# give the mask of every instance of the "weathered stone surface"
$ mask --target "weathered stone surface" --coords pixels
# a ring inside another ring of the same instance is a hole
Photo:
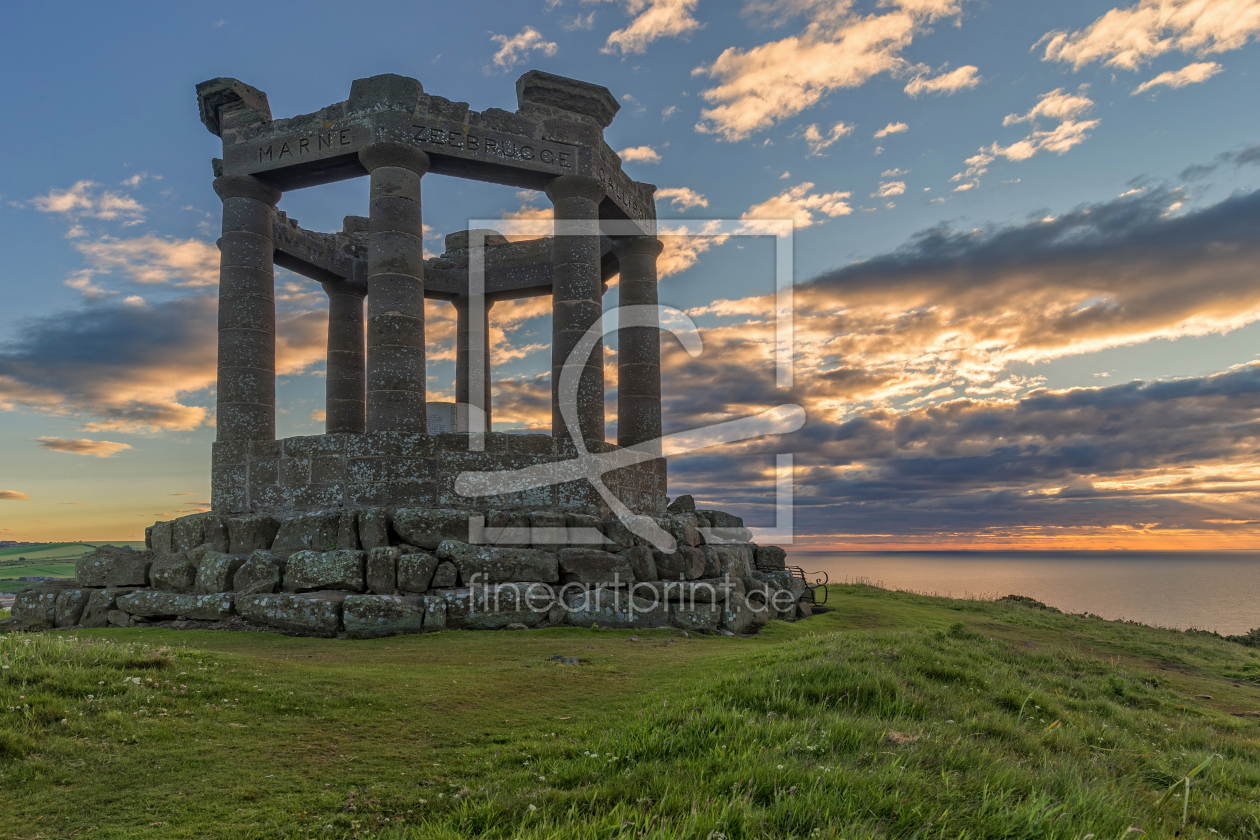
[[[233,578],[238,569],[245,563],[247,557],[226,554],[218,551],[208,551],[203,556],[197,571],[194,590],[199,594],[224,593],[233,591]]]
[[[558,560],[556,554],[542,550],[492,546],[474,546],[453,540],[445,540],[439,545],[436,553],[439,558],[455,563],[459,570],[460,580],[468,584],[474,582],[474,574],[476,584],[538,581],[552,583],[559,582]]]
[[[359,550],[361,546],[358,527],[358,513],[353,510],[342,511],[339,519],[337,548],[341,550]]]
[[[793,603],[799,600],[805,592],[806,582],[787,571],[778,571],[776,572],[754,572],[753,576],[770,584],[773,588],[791,593]]]
[[[698,604],[670,603],[670,624],[686,630],[698,632],[715,632],[721,624],[723,613],[722,605],[716,604]]]
[[[765,572],[781,571],[785,569],[786,552],[783,548],[776,546],[754,546],[754,560],[756,569]]]
[[[401,548],[396,547],[374,547],[367,554],[365,576],[366,588],[368,592],[379,595],[394,595],[397,589],[397,569],[398,561],[402,554]]]
[[[447,629],[447,603],[444,597],[433,595],[425,595],[420,597],[424,606],[423,629],[427,632]]]
[[[706,542],[721,544],[739,543],[744,544],[751,543],[753,538],[752,532],[746,528],[740,527],[738,528],[701,528],[701,535]]]
[[[388,512],[385,508],[377,507],[360,511],[358,524],[360,541],[363,550],[371,551],[373,549],[389,546],[389,529]]]
[[[633,588],[633,594],[643,599],[676,602],[688,604],[709,603],[721,604],[733,599],[741,588],[735,583],[719,579],[685,581],[669,580],[636,583]]]
[[[630,565],[636,581],[654,581],[658,579],[658,573],[652,549],[645,546],[634,546],[618,552]]]
[[[151,526],[151,548],[157,556],[174,553],[173,544],[172,523],[168,521],[161,521]]]
[[[444,595],[447,607],[447,627],[451,629],[501,629],[512,623],[520,623],[532,628],[545,621],[551,602],[551,588],[539,584],[531,593],[531,585],[505,584],[448,590]]]
[[[248,554],[256,550],[269,550],[280,528],[280,522],[269,516],[256,515],[232,518],[227,521],[229,533],[229,547],[231,552],[237,554]]]
[[[593,548],[565,548],[558,553],[558,562],[561,583],[579,583],[617,585],[627,585],[636,579],[633,566],[628,558]]]
[[[753,564],[753,547],[748,544],[727,544],[722,546],[726,552],[729,565],[724,565],[720,572],[725,575],[729,575],[733,578],[742,578],[751,576],[754,569]]]
[[[652,551],[658,575],[661,580],[689,580],[696,579],[702,576],[705,566],[704,556],[698,549],[684,545],[679,545],[675,552],[671,553]]]
[[[451,562],[440,562],[433,576],[430,586],[433,589],[442,589],[457,587],[459,574],[457,566]]]
[[[713,578],[720,577],[724,568],[730,565],[730,555],[725,548],[707,544],[699,548],[704,556],[705,563],[702,578]]]
[[[697,527],[697,521],[694,513],[670,513],[663,518],[662,527],[671,534],[680,546],[697,546],[703,543],[703,539]]]
[[[813,605],[808,599],[804,598],[797,602],[797,618],[805,618],[813,616]]]
[[[11,617],[20,629],[31,630],[40,630],[49,629],[55,626],[57,600],[62,590],[44,587],[32,586],[18,592],[11,608]]]
[[[343,625],[346,633],[353,638],[363,638],[388,636],[400,633],[414,633],[423,630],[424,606],[420,596],[408,596],[364,594],[366,595],[348,595],[343,603]]]
[[[205,554],[215,549],[209,544],[202,544],[191,549],[185,552],[182,552],[195,567],[199,568]]]
[[[744,524],[742,518],[722,511],[710,509],[696,510],[698,515],[702,515],[709,520],[712,528],[743,528]]]
[[[530,544],[529,512],[522,511],[490,510],[485,513],[485,538],[484,543],[497,545],[526,546]]]
[[[107,626],[124,627],[130,626],[131,618],[129,614],[121,610],[115,609],[111,609],[106,616]]]
[[[172,521],[172,553],[178,553],[185,552],[206,542],[205,535],[205,518],[201,515],[193,515],[178,518]]]
[[[265,92],[232,78],[220,77],[197,84],[197,90],[201,120],[213,135],[222,136],[225,116],[234,125],[271,122],[271,113]],[[243,121],[241,112],[246,112],[247,116]]]
[[[620,628],[661,626],[669,623],[669,608],[667,604],[647,599],[629,597],[624,590],[599,588],[575,594],[566,593],[565,603],[567,610],[565,619],[568,624],[587,627],[597,623],[600,627]]]
[[[79,621],[80,625],[86,628],[101,628],[109,626],[108,614],[116,608],[116,602],[118,597],[138,590],[131,588],[108,587],[103,589],[91,589],[87,604]]]
[[[118,597],[115,607],[133,616],[152,617],[169,617],[182,616],[189,619],[204,620],[221,620],[232,615],[234,595],[230,593],[198,594],[177,593],[154,590],[139,590]]]
[[[740,634],[748,632],[755,622],[756,617],[744,595],[740,594],[724,604],[720,627],[733,633]]]
[[[553,107],[588,117],[601,128],[607,128],[621,106],[607,88],[589,83],[531,69],[517,80],[518,104],[521,110],[525,110],[527,103]]]
[[[392,109],[409,113],[413,112],[424,98],[424,92],[420,82],[415,79],[395,74],[382,74],[353,81],[346,109],[353,113]]]
[[[667,506],[667,511],[678,514],[685,513],[696,513],[696,508],[693,496],[684,494],[677,497]]]
[[[210,544],[213,550],[226,553],[229,549],[230,533],[226,518],[211,514],[205,514],[203,521],[203,535],[202,542]]]
[[[298,594],[285,593],[242,596],[236,602],[237,613],[249,621],[297,634],[328,637],[335,636],[341,629],[343,602],[348,597],[346,593],[326,591]]]
[[[434,586],[434,578],[439,565],[439,559],[426,552],[419,552],[401,556],[397,563],[397,588],[399,592],[420,593],[425,592]],[[450,585],[455,585],[453,580]]]
[[[465,510],[414,508],[403,508],[393,514],[393,527],[396,533],[410,544],[432,551],[444,540],[453,540],[466,541],[469,537],[469,512]]]
[[[750,543],[753,535],[744,527],[742,518],[719,510],[705,509],[696,512],[702,535],[706,543]]]
[[[772,572],[754,571],[750,579],[746,579],[746,585],[751,584],[748,589],[749,595],[755,604],[760,603],[765,605],[766,621],[773,617],[777,617],[783,620],[796,620],[796,603],[804,593],[806,586],[805,582],[786,571]]]
[[[55,627],[66,627],[78,624],[89,600],[92,590],[79,588],[62,590],[57,596],[55,614]]]
[[[603,520],[603,529],[605,536],[605,549],[611,552],[619,553],[636,545],[636,538],[626,525],[616,516],[611,514]]]
[[[326,552],[300,551],[290,556],[286,565],[282,587],[285,592],[303,592],[321,590],[340,590],[350,592],[363,592],[365,588],[365,570],[366,554],[360,551],[336,550]]]
[[[340,529],[340,512],[332,511],[301,514],[286,522],[281,526],[271,546],[271,550],[277,553],[308,550],[323,552],[336,550],[338,546],[338,537]]]
[[[195,586],[197,574],[197,567],[190,561],[184,553],[155,556],[150,569],[150,581],[154,589],[176,592],[191,592]]]
[[[603,531],[603,523],[601,518],[590,514],[574,513],[565,513],[567,533],[570,546],[588,545],[594,548],[602,548],[606,541]]]
[[[553,511],[532,511],[529,515],[529,520],[531,532],[531,546],[536,549],[555,552],[568,545],[567,519],[563,512]]]
[[[238,568],[233,576],[233,589],[237,596],[274,593],[280,589],[285,563],[269,551],[259,549],[254,551],[246,561]]]
[[[104,546],[78,559],[76,563],[76,572],[75,579],[78,585],[92,587],[115,586],[148,586],[148,574],[154,555],[150,552],[139,552],[126,548]]]

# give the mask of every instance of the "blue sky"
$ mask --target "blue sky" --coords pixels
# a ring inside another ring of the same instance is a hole
[[[657,0],[464,4],[305,4],[300,11],[239,3],[25,6],[8,12],[1,53],[10,153],[0,165],[0,492],[0,539],[124,538],[208,499],[214,266],[219,204],[210,187],[217,140],[197,121],[195,83],[230,75],[266,91],[275,117],[297,115],[346,98],[352,79],[391,71],[420,79],[429,94],[514,111],[516,77],[531,67],[607,85],[623,106],[605,136],[633,177],[660,187],[659,216],[694,230],[705,218],[795,217],[795,269],[805,309],[798,387],[791,395],[745,385],[747,369],[770,368],[764,337],[773,258],[768,242],[743,240],[666,253],[660,299],[694,314],[709,340],[708,362],[670,367],[664,390],[674,429],[749,412],[792,397],[808,408],[811,423],[793,440],[677,462],[671,484],[759,520],[768,517],[764,489],[773,450],[798,452],[802,528],[810,545],[1031,545],[1090,537],[1090,545],[1230,545],[1251,539],[1250,438],[1221,427],[1248,428],[1260,293],[1244,282],[1255,241],[1246,224],[1259,174],[1260,117],[1252,93],[1260,59],[1260,1],[1240,0],[988,4],[963,0],[874,2]],[[279,388],[282,436],[321,431],[320,293],[279,273],[287,367]],[[545,311],[499,309],[496,418],[504,428],[538,425],[549,328]],[[433,176],[423,182],[428,249],[471,219],[543,212],[546,197]],[[362,179],[286,195],[280,206],[309,229],[332,230],[367,207]],[[1182,394],[1193,439],[1220,443],[1168,451],[1140,441],[1170,438],[1144,410],[1171,397],[1130,384],[1136,380],[1214,383]],[[1045,429],[1011,432],[1002,424],[1036,411],[1070,392],[1095,413],[1072,441]],[[449,316],[436,309],[430,388],[450,393]],[[1047,453],[1128,448],[1123,464],[1078,457],[1040,463]],[[987,417],[991,433],[940,438],[966,411]],[[1103,408],[1125,387],[1133,404],[1117,437]],[[928,487],[906,476],[944,470],[954,478]],[[1229,473],[1231,493],[1202,480]],[[698,400],[696,387],[729,399]]]

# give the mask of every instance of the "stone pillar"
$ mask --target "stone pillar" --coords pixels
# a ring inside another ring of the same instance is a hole
[[[218,305],[217,409],[216,436],[219,441],[275,440],[275,319],[273,217],[281,192],[250,175],[216,177],[213,187],[223,202],[220,275]]]
[[[660,439],[662,432],[660,351],[660,335],[657,326],[619,327],[618,337],[618,445],[625,447]],[[620,264],[619,306],[657,306],[657,258],[663,249],[663,243],[651,236],[618,237],[612,246]]]
[[[560,395],[560,371],[573,348],[602,313],[602,289],[598,213],[605,190],[598,180],[586,176],[564,175],[547,182],[546,191],[555,206],[555,235],[553,242],[553,325],[551,381],[552,387],[552,434],[557,441],[568,440],[569,435],[560,412],[560,399],[576,399],[581,436],[588,441],[604,441],[604,390],[602,340],[597,343],[586,364],[576,395]]]
[[[426,433],[426,404],[423,255],[421,207],[421,179],[430,165],[426,153],[405,144],[383,142],[370,145],[359,152],[359,159],[371,177],[368,246],[368,314],[366,368],[366,431],[373,432],[392,430]]]
[[[457,315],[457,345],[455,399],[458,405],[474,406],[471,387],[472,347],[480,346],[482,354],[483,405],[475,406],[484,412],[485,421],[481,431],[491,432],[491,385],[489,343],[489,312],[493,301],[485,300],[482,328],[477,334],[472,330],[470,322],[470,299],[462,294],[453,301]],[[469,411],[469,428],[471,431],[471,411]]]
[[[329,313],[327,347],[326,410],[325,433],[364,433],[366,426],[364,323],[363,303],[367,288],[345,281],[321,283],[329,298]]]

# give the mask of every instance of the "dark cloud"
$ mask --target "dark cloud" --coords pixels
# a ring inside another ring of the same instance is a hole
[[[1260,142],[1236,151],[1222,153],[1216,156],[1213,163],[1207,164],[1197,164],[1189,166],[1181,172],[1180,177],[1185,180],[1199,180],[1208,176],[1222,165],[1231,163],[1238,167],[1250,164],[1260,164]]]
[[[1011,402],[964,399],[905,412],[870,410],[840,424],[813,421],[798,433],[759,442],[732,458],[710,453],[672,461],[670,474],[676,492],[719,486],[760,525],[770,524],[772,452],[796,452],[797,516],[806,533],[890,532],[899,534],[977,532],[1001,526],[1073,527],[1145,524],[1149,527],[1230,530],[1259,517],[1260,470],[1254,454],[1260,446],[1260,363],[1211,376],[1063,391],[1040,390]]]
[[[211,416],[205,407],[187,404],[187,395],[210,388],[215,382],[216,297],[200,295],[141,305],[111,302],[86,304],[81,308],[23,322],[12,339],[0,347],[0,407],[17,406],[83,417],[88,430],[187,430],[201,425]],[[277,367],[280,372],[297,372],[324,355],[327,315],[308,311],[287,311],[279,313]]]
[[[1212,376],[1055,391],[1005,373],[1009,361],[1053,357],[1163,337],[1232,330],[1260,317],[1260,193],[1241,194],[1204,209],[1176,213],[1181,194],[1158,189],[1025,224],[963,232],[945,226],[926,231],[892,253],[824,274],[797,287],[797,369],[793,389],[775,388],[772,323],[742,301],[725,308],[747,320],[705,331],[705,353],[692,360],[665,340],[665,413],[668,429],[676,431],[790,402],[806,406],[810,421],[798,433],[670,459],[672,490],[727,505],[761,526],[773,524],[774,454],[795,453],[797,527],[816,535],[877,534],[945,540],[973,534],[1120,530],[1228,533],[1255,528],[1260,512],[1260,367],[1250,364]]]

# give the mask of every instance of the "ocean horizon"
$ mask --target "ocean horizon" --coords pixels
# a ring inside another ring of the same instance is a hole
[[[1186,551],[1118,550],[1038,550],[793,551],[787,561],[809,572],[826,573],[831,583],[867,582],[884,588],[957,598],[996,598],[1011,594],[1029,596],[1067,613],[1091,613],[1111,620],[1130,620],[1158,627],[1209,630],[1225,634],[1241,634],[1260,625],[1260,550]]]

